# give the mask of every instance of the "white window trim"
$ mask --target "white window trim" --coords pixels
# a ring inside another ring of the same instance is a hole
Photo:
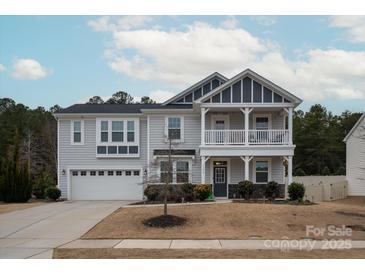
[[[184,116],[165,116],[165,127],[164,131],[165,137],[165,142],[169,142],[168,137],[168,119],[171,118],[180,118],[180,139],[176,139],[172,140],[174,144],[175,143],[183,143],[184,141]]]
[[[71,139],[71,145],[84,145],[84,120],[71,120],[70,126],[71,128],[70,133],[71,131],[70,137],[71,137],[70,141]],[[81,122],[81,142],[74,142],[74,122],[79,122],[77,121]]]
[[[176,162],[181,161],[188,162],[189,168],[189,182],[187,183],[192,183],[192,161],[191,159],[181,158],[175,158],[171,160],[172,162],[172,169],[173,177],[171,185],[172,184],[181,185],[184,183],[177,183],[177,168],[176,170],[177,165]],[[157,184],[165,184],[160,182],[161,175],[161,162],[168,162],[168,159],[164,158],[160,158],[158,161],[157,173],[159,181]]]
[[[272,114],[253,114],[253,125],[254,129],[258,129],[256,127],[256,119],[259,118],[268,118],[268,130],[271,130],[272,128]]]
[[[254,184],[266,184],[272,180],[272,158],[268,157],[255,157],[253,160],[252,172],[252,176]],[[267,161],[268,163],[268,182],[256,182],[256,162],[258,161]]]
[[[133,158],[140,157],[141,150],[140,139],[140,119],[133,117],[125,117],[121,118],[96,118],[96,143],[95,152],[97,158]],[[109,153],[103,154],[97,154],[97,146],[107,146],[105,147],[112,146],[138,146],[138,154],[108,154]],[[112,121],[123,121],[123,142],[112,142]],[[108,142],[101,142],[101,121],[108,121]],[[127,142],[127,121],[134,121],[134,142]]]

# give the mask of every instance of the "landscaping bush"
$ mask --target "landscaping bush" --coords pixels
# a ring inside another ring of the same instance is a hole
[[[146,196],[149,201],[156,201],[160,194],[160,190],[158,186],[154,185],[148,185],[144,191],[144,195]]]
[[[181,194],[185,201],[193,201],[195,197],[194,196],[194,185],[190,183],[183,183],[185,184],[181,185]]]
[[[207,199],[210,196],[211,192],[211,185],[207,184],[199,184],[194,187],[194,193],[195,193],[197,198],[201,201],[203,201]]]
[[[45,171],[40,175],[36,181],[34,186],[33,187],[33,193],[36,197],[38,199],[44,199],[46,196],[46,189],[52,186],[55,186],[52,176],[50,173]]]
[[[277,182],[273,181],[269,182],[268,182],[265,189],[265,197],[269,199],[270,200],[274,200],[279,196],[280,192],[279,184]]]
[[[61,190],[59,188],[52,186],[54,187],[50,187],[46,189],[46,197],[52,200],[56,200],[55,201],[61,197]]]
[[[253,182],[249,181],[250,180],[246,180],[238,183],[238,191],[241,196],[246,199],[249,200],[252,194],[253,194],[254,188]]]
[[[31,198],[32,188],[32,182],[29,177],[28,169],[26,164],[23,166],[18,166],[17,162],[9,160],[4,160],[1,165],[0,178],[1,176],[1,195],[4,202],[27,202]]]
[[[336,172],[336,175],[346,175],[346,171],[345,167],[341,166]]]
[[[288,189],[289,199],[293,201],[299,201],[303,200],[304,195],[305,193],[305,189],[304,185],[299,183],[293,182],[288,187]]]
[[[303,169],[299,168],[297,170],[296,168],[295,175],[296,176],[306,176],[306,174]]]
[[[322,175],[326,176],[330,175],[330,171],[328,167],[326,166],[322,169],[321,174]]]

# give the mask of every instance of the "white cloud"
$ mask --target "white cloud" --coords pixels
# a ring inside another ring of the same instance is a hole
[[[6,69],[4,65],[0,64],[0,73],[5,71]]]
[[[331,16],[330,19],[330,26],[338,28],[341,28],[346,30],[347,38],[351,41],[355,43],[364,43],[365,41],[365,16],[357,16],[351,15],[353,16]]]
[[[252,19],[257,23],[260,25],[265,26],[270,26],[276,23],[276,19],[277,20],[275,16],[253,16]]]
[[[24,80],[38,80],[43,78],[47,76],[50,72],[40,64],[37,60],[31,59],[18,59],[14,61],[13,66],[13,70],[11,74],[13,78]]]
[[[225,20],[221,23],[221,25],[223,28],[232,29],[236,27],[237,27],[238,23],[239,23],[237,19],[233,16],[231,17],[230,17]]]
[[[256,37],[244,29],[232,24],[228,27],[214,26],[204,23],[196,22],[187,26],[185,30],[158,30],[151,28],[141,28],[133,30],[125,30],[111,31],[113,35],[112,47],[107,48],[105,56],[112,70],[139,80],[158,81],[169,84],[172,90],[180,90],[200,80],[215,70],[230,78],[247,67],[251,68],[274,82],[305,100],[316,101],[326,99],[336,99],[340,100],[353,99],[365,99],[365,90],[361,87],[365,86],[365,51],[354,51],[314,49],[302,52],[300,59],[290,59],[284,56],[280,46],[274,41],[263,40]],[[171,97],[175,93],[162,91],[150,92],[150,97],[157,101],[161,102]]]
[[[154,100],[158,103],[161,103],[171,98],[176,95],[176,93],[168,91],[157,90],[150,93],[149,97]]]
[[[106,32],[122,30],[130,30],[142,27],[149,23],[150,23],[154,20],[154,16],[146,16],[143,15],[139,16],[112,16],[114,17],[107,16],[103,16],[95,20],[89,20],[88,25],[95,31]]]

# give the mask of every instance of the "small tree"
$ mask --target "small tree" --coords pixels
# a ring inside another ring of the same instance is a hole
[[[288,187],[288,193],[290,200],[294,201],[298,201],[303,200],[304,195],[305,193],[305,189],[304,185],[299,183],[293,182]]]
[[[279,196],[280,192],[279,184],[277,182],[273,181],[269,182],[268,182],[265,189],[265,195],[268,199],[272,201]]]

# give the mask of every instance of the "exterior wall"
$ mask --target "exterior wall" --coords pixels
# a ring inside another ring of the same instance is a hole
[[[67,169],[73,166],[88,168],[93,167],[108,168],[112,167],[129,168],[141,168],[146,165],[147,139],[147,122],[146,118],[140,118],[140,157],[136,158],[96,158],[96,118],[93,119],[84,119],[84,145],[71,145],[71,119],[59,119],[59,126],[59,187],[61,190],[63,198],[67,198],[67,182],[68,178]],[[62,175],[62,170],[66,170],[66,174]]]
[[[184,142],[180,143],[173,144],[173,149],[196,149],[196,154],[192,162],[192,183],[201,183],[201,168],[199,153],[199,148],[201,141],[201,124],[200,115],[194,114],[175,114],[171,113],[171,115],[157,114],[149,115],[149,128],[150,130],[149,135],[150,139],[149,146],[149,153],[150,157],[148,167],[149,165],[151,173],[157,171],[152,169],[158,169],[156,161],[153,156],[153,150],[158,149],[168,149],[169,143],[165,141],[165,116],[184,116]]]
[[[365,138],[364,140],[365,132],[365,120],[364,118],[357,128],[347,140],[346,145],[346,176],[348,183],[348,196],[365,196]],[[361,139],[360,136],[364,136]]]
[[[224,112],[208,112],[206,115],[206,120],[205,127],[207,130],[212,128],[211,126],[212,116],[217,115],[229,115],[229,125],[228,129],[244,129],[245,127],[244,119],[244,115],[241,111],[239,112],[228,112],[230,113]],[[249,127],[250,129],[254,129],[254,115],[263,114],[269,114],[271,115],[272,123],[272,129],[284,129],[284,116],[282,112],[283,111],[252,111],[249,116]]]

